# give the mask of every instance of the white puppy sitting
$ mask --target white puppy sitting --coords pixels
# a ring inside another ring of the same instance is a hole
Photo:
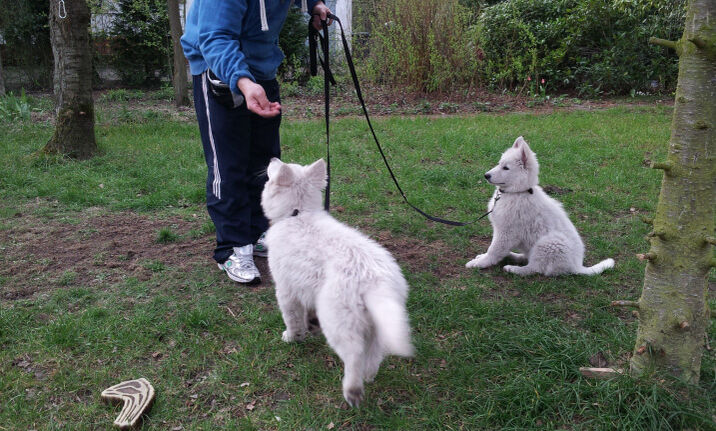
[[[498,165],[485,174],[485,178],[497,187],[488,205],[489,219],[493,228],[493,238],[487,252],[479,255],[467,263],[466,267],[485,268],[496,264],[507,257],[526,266],[507,265],[502,268],[506,271],[521,275],[539,273],[550,276],[565,274],[577,274],[594,275],[614,266],[614,260],[610,258],[590,267],[583,267],[584,245],[576,229],[569,219],[561,204],[547,195],[538,184],[539,167],[535,153],[531,150],[523,137],[518,137],[511,148],[504,152]],[[516,250],[521,253],[515,253],[511,251]]]
[[[322,207],[322,191],[326,185],[326,165],[322,159],[309,166],[282,163],[279,159],[273,159],[267,168],[268,180],[262,194],[262,207],[271,224],[265,238],[268,249],[268,263],[275,282],[277,300],[286,326],[282,339],[287,342],[302,341],[309,329],[309,317],[315,312],[327,341],[344,363],[343,396],[351,406],[356,406],[363,400],[363,382],[373,380],[385,355],[390,354],[409,356],[413,353],[406,304],[408,286],[397,263],[387,250],[366,236],[331,217]]]

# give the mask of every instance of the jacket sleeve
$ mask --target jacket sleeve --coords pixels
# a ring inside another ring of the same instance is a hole
[[[310,15],[315,5],[320,2],[323,3],[323,1],[321,0],[307,0],[307,13]],[[301,7],[302,1],[303,0],[295,0],[295,4],[299,7]]]
[[[198,4],[202,7],[198,11],[198,41],[201,52],[210,69],[223,81],[228,83],[232,92],[238,93],[237,82],[241,77],[247,77],[255,81],[254,76],[250,73],[248,65],[245,60],[245,56],[240,47],[239,37],[242,30],[243,18],[247,10],[247,0],[222,0],[220,1],[203,1]]]

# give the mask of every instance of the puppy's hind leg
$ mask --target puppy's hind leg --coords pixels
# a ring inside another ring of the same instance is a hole
[[[277,290],[277,298],[284,322],[286,326],[286,330],[282,334],[282,340],[286,342],[301,341],[305,338],[307,331],[307,320],[306,311],[302,304],[295,299]]]
[[[346,309],[338,310],[334,307],[327,307],[319,305],[317,309],[317,315],[322,325],[322,329],[327,342],[341,359],[344,364],[344,376],[342,382],[343,397],[351,407],[358,407],[362,401],[364,396],[363,380],[365,371],[366,343],[364,336],[367,331],[359,316],[355,316],[350,311],[346,313]]]
[[[367,382],[373,382],[378,371],[381,363],[384,358],[384,352],[375,334],[368,342],[366,353],[364,376],[364,380]]]
[[[511,260],[518,264],[527,264],[528,260],[525,253],[518,253],[510,252],[509,256]]]
[[[512,273],[523,276],[530,275],[539,272],[534,266],[527,265],[525,266],[510,265],[506,265],[502,267],[504,271]]]

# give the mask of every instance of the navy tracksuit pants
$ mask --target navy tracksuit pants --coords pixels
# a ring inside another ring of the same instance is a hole
[[[209,88],[204,74],[193,76],[194,101],[208,172],[206,187],[207,210],[216,228],[216,246],[213,257],[219,263],[224,263],[233,252],[233,248],[255,243],[262,233],[268,229],[268,222],[260,206],[261,193],[267,179],[266,169],[272,157],[280,158],[279,130],[281,115],[271,118],[263,118],[249,111],[244,103],[236,108],[227,107],[219,103]],[[270,102],[280,101],[278,81],[257,81],[265,90]]]

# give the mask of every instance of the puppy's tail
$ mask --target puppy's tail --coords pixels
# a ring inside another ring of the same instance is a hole
[[[385,352],[391,354],[408,357],[413,356],[414,349],[410,339],[410,327],[404,299],[401,295],[389,287],[382,286],[366,294],[364,298],[365,304],[374,324],[378,339]]]
[[[579,273],[586,275],[594,275],[602,273],[605,270],[614,267],[615,263],[613,259],[609,258],[602,261],[597,264],[590,267],[582,267]]]

